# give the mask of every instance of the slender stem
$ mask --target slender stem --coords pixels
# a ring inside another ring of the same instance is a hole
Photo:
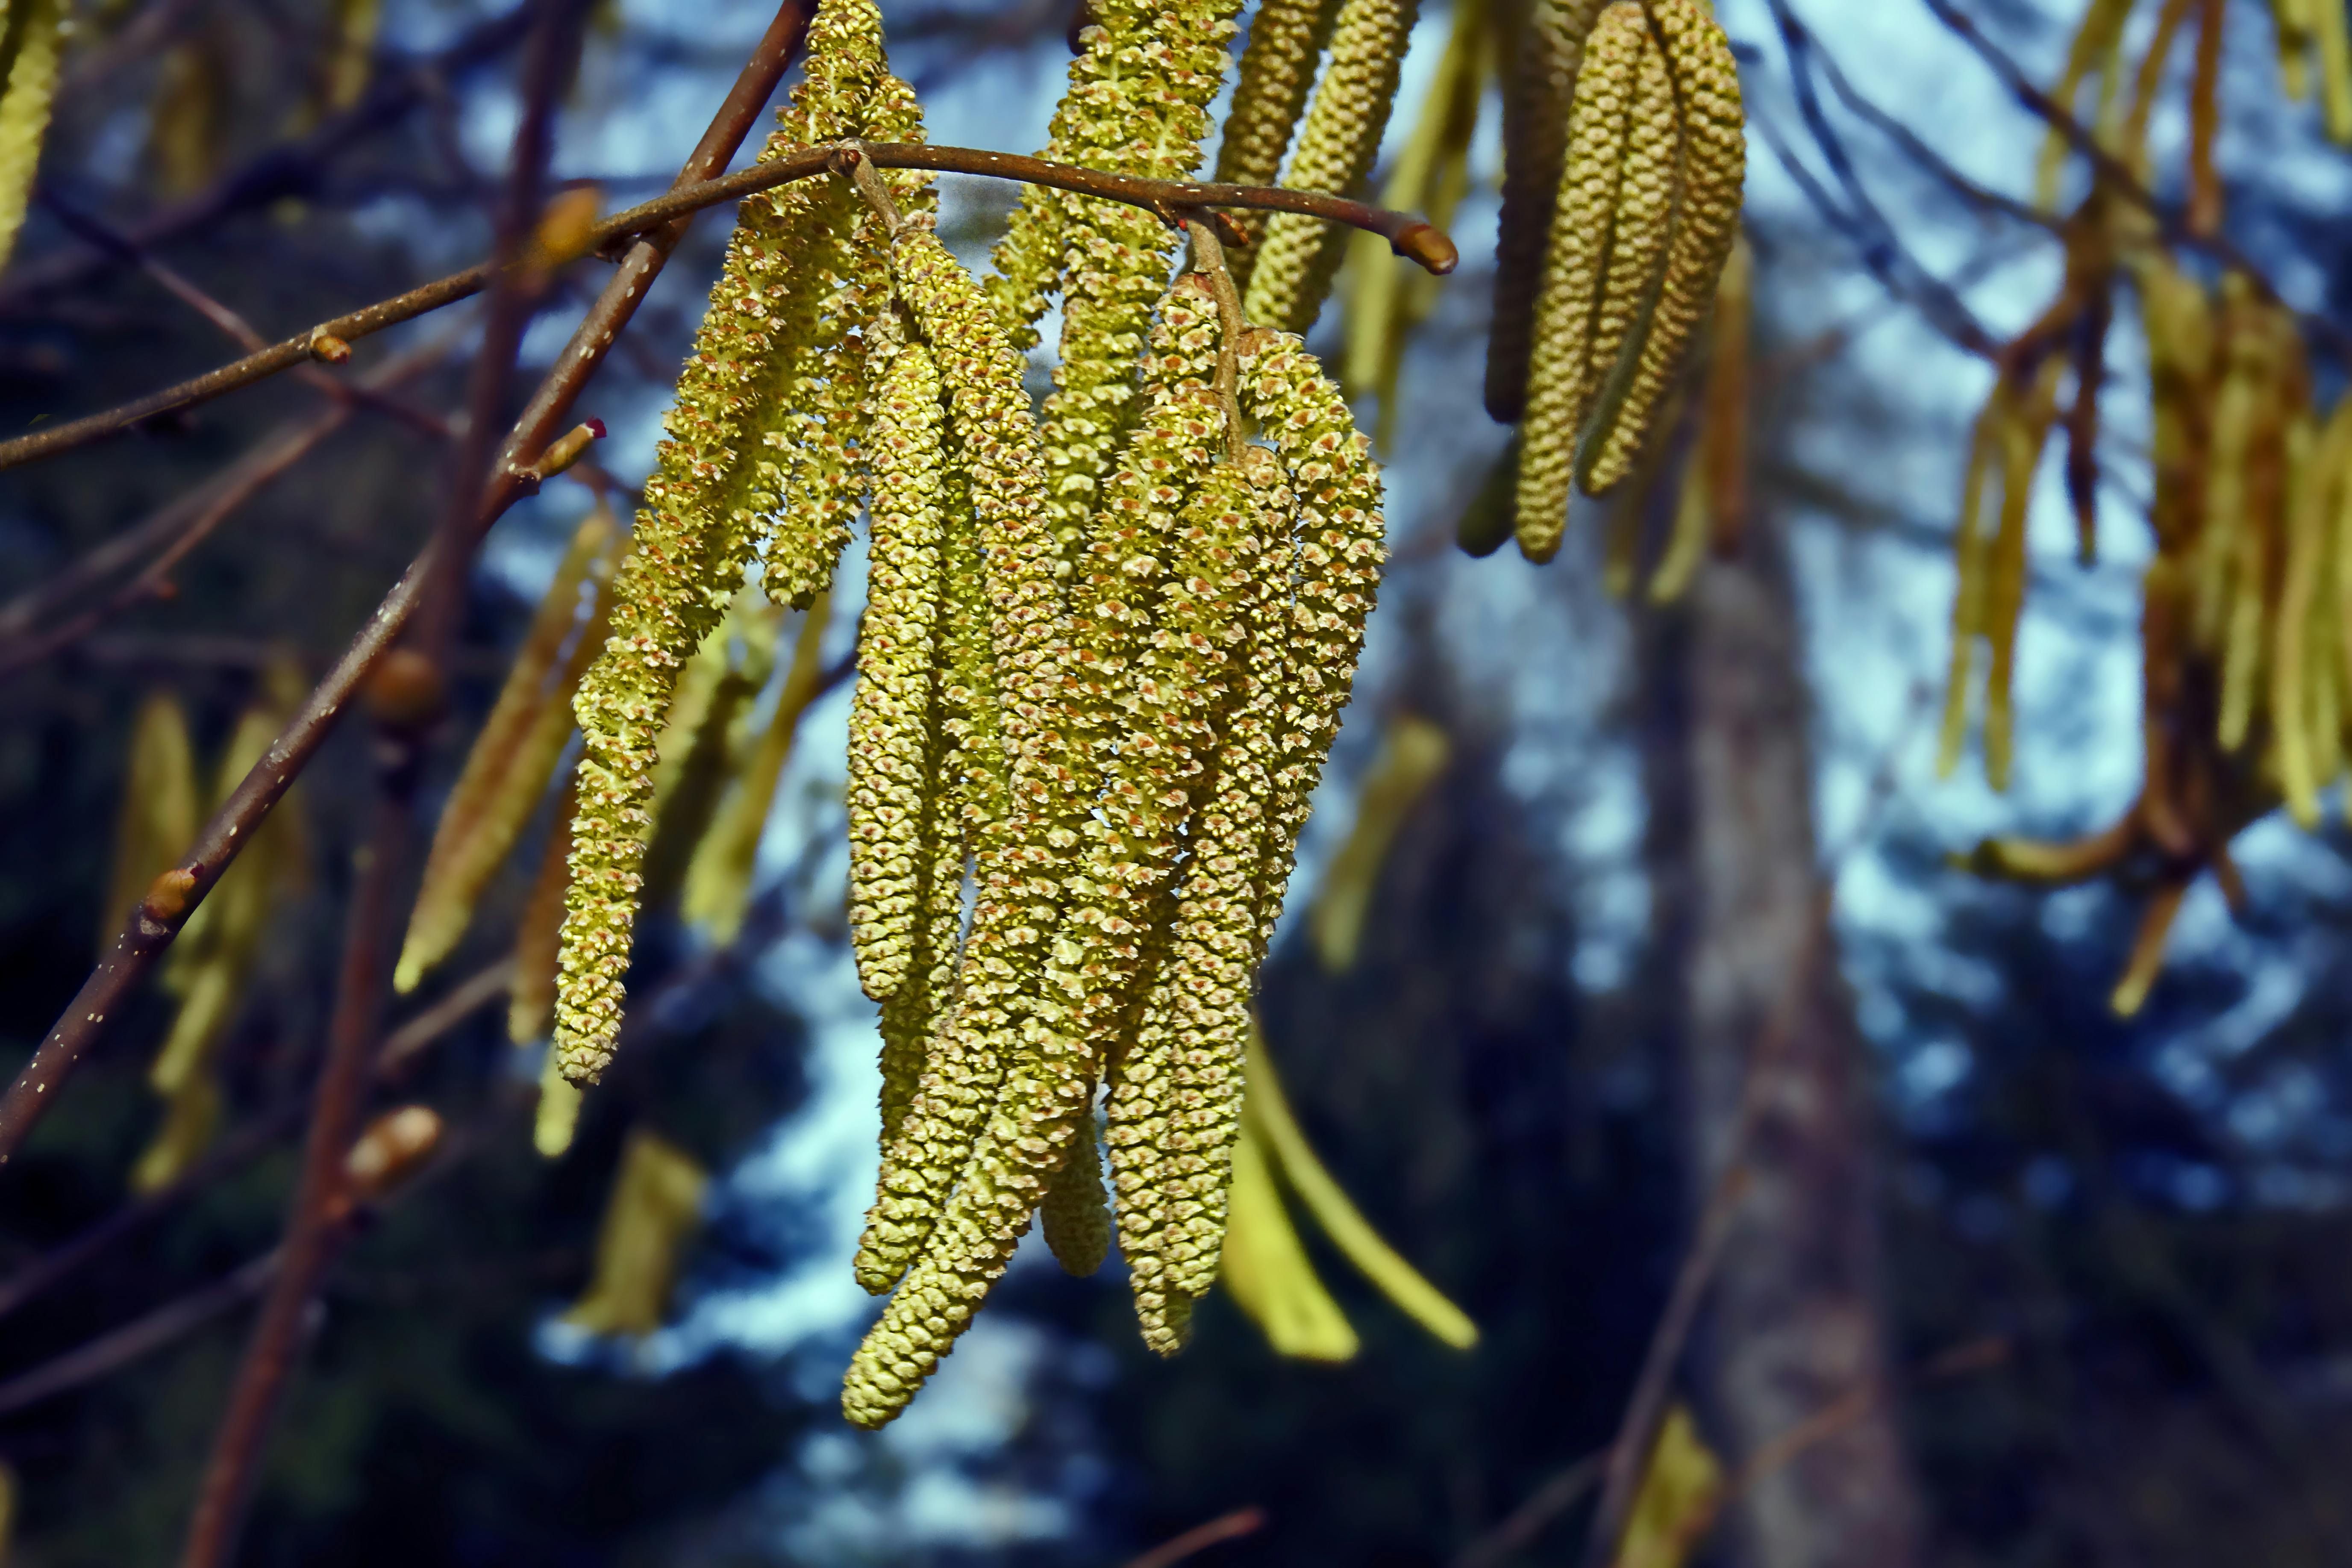
[[[395,642],[414,612],[434,551],[429,545],[402,576],[323,681],[205,826],[180,868],[194,878],[184,895],[165,906],[141,905],[0,1101],[0,1164],[13,1157],[79,1059],[332,730],[341,711]],[[631,247],[530,400],[493,465],[490,487],[476,522],[477,536],[534,486],[523,465],[560,432],[576,399],[635,312],[685,230],[683,216],[644,235]],[[808,13],[802,0],[785,0],[679,178],[683,188],[722,170],[763,109],[802,42]]]
[[[1198,217],[1187,217],[1185,224],[1194,248],[1195,268],[1208,281],[1220,318],[1220,344],[1213,387],[1224,411],[1229,459],[1240,461],[1246,441],[1238,404],[1238,369],[1240,340],[1248,324],[1238,289],[1226,263],[1223,247],[1213,224]]]
[[[1140,179],[1013,154],[927,144],[864,143],[859,151],[877,167],[922,169],[1041,184],[1140,207],[1175,217],[1223,208],[1295,212],[1375,233],[1389,240],[1393,251],[1437,275],[1452,272],[1459,258],[1452,239],[1420,217],[1326,194],[1272,187]],[[0,469],[46,458],[128,429],[144,419],[210,400],[310,361],[318,340],[331,337],[346,344],[470,297],[487,286],[494,269],[484,263],[318,325],[252,355],[110,410],[0,443]],[[631,236],[648,235],[700,209],[832,171],[843,150],[830,145],[805,149],[758,163],[733,174],[678,185],[665,195],[613,216],[592,229],[587,248],[593,252]]]

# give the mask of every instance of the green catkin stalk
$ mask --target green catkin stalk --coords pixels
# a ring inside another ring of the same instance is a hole
[[[882,382],[873,437],[870,585],[858,643],[858,677],[850,716],[846,795],[850,848],[849,923],[861,984],[869,998],[886,1001],[906,979],[922,912],[918,883],[932,855],[921,834],[936,758],[934,693],[938,663],[942,468],[940,384],[929,350],[918,342],[900,350]]]
[[[2001,429],[2000,453],[2002,468],[2003,496],[2000,524],[1990,551],[1985,604],[1990,655],[1984,728],[1985,765],[1988,781],[1996,791],[2008,788],[2013,756],[2013,670],[2029,570],[2027,531],[2032,484],[2054,416],[2057,384],[2063,366],[2054,359],[2042,366],[2021,408],[2013,406]]]
[[[2072,110],[2082,82],[2094,71],[2102,72],[2103,83],[2111,79],[2124,26],[2134,7],[2134,0],[2091,0],[2071,45],[2063,73],[2049,92],[2052,100]],[[2054,129],[2046,134],[2036,168],[2034,205],[2044,213],[2056,210],[2060,179],[2071,149],[2064,137]]]
[[[1434,227],[1446,228],[1466,184],[1466,163],[1483,99],[1489,39],[1488,0],[1456,0],[1444,53],[1416,115],[1412,129],[1381,193],[1381,205],[1393,210],[1416,210]],[[1359,231],[1348,237],[1344,278],[1346,335],[1342,385],[1352,396],[1370,391],[1380,400],[1375,448],[1387,450],[1398,421],[1398,385],[1407,339],[1436,299],[1426,274],[1397,268],[1389,244],[1375,235]]]
[[[1190,829],[1187,866],[1169,913],[1133,1037],[1116,1056],[1109,1109],[1109,1142],[1119,1206],[1121,1244],[1146,1343],[1164,1354],[1181,1347],[1203,1279],[1176,1276],[1206,1247],[1212,1272],[1223,1219],[1231,1130],[1219,1122],[1232,1030],[1244,1026],[1256,960],[1273,771],[1280,765],[1279,736],[1289,689],[1281,641],[1288,604],[1293,505],[1278,459],[1266,448],[1252,447],[1234,466],[1239,492],[1223,500],[1234,520],[1221,526],[1255,547],[1234,585],[1225,692],[1209,723],[1225,737],[1213,774],[1194,788],[1201,804]]]
[[[1057,920],[1061,866],[1078,842],[1085,803],[1073,795],[1066,743],[1058,729],[1068,651],[1055,542],[1044,519],[1044,467],[1016,355],[979,289],[922,223],[902,229],[893,257],[898,291],[936,356],[969,477],[976,532],[987,542],[984,583],[1007,780],[1005,817],[978,844],[976,902],[953,1009],[940,1023],[910,1124],[926,1141],[909,1160],[885,1162],[889,1188],[877,1196],[857,1258],[857,1276],[868,1289],[887,1289],[916,1249],[933,1242],[851,1362],[844,1409],[854,1423],[877,1426],[894,1415],[962,1329],[1032,1215],[1082,1106],[1090,1074],[1070,1041],[1046,1020],[1021,1016],[1024,999],[1037,996]]]
[[[1638,5],[1621,3],[1605,9],[1588,41],[1570,120],[1569,141],[1538,300],[1521,428],[1516,527],[1520,551],[1530,562],[1548,562],[1559,549],[1573,487],[1577,437],[1596,384],[1595,339],[1621,213],[1621,199],[1643,61],[1654,50]],[[1627,214],[1629,233],[1634,219],[1663,224],[1661,214]]]
[[[581,670],[558,671],[564,642],[575,636],[582,588],[610,551],[617,532],[609,512],[600,508],[581,523],[531,622],[508,676],[444,805],[395,972],[394,989],[405,994],[454,949],[470,921],[482,890],[512,846],[514,836],[544,789],[557,758],[553,755],[524,757],[543,713],[555,715],[557,746],[569,735],[571,687]],[[592,652],[598,638],[583,634],[576,642]]]
[[[688,868],[681,901],[681,914],[716,946],[730,945],[740,933],[750,901],[759,847],[782,774],[792,754],[802,719],[823,687],[822,642],[829,622],[830,593],[820,593],[803,616],[788,669],[764,731],[741,765],[709,831],[704,835]]]
[[[1612,303],[1618,286],[1614,265],[1595,347],[1594,367],[1610,366],[1578,437],[1578,481],[1589,493],[1601,494],[1632,472],[1641,456],[1654,419],[1706,318],[1738,234],[1745,179],[1744,114],[1736,63],[1727,38],[1703,0],[1646,0],[1648,26],[1673,88],[1667,127],[1672,138],[1671,227],[1662,275],[1654,285],[1644,285],[1637,314],[1644,318],[1616,353],[1608,348]],[[1648,190],[1638,149],[1645,127],[1651,139],[1663,134],[1648,108],[1646,79],[1643,100],[1637,101],[1636,154],[1630,159],[1620,200],[1631,202],[1634,189]],[[1613,246],[1618,256],[1626,253],[1629,237],[1621,233]]]
[[[158,691],[143,699],[134,717],[126,762],[122,800],[118,813],[111,874],[100,939],[101,949],[112,942],[152,883],[193,841],[200,823],[195,764],[185,713],[176,697]]]
[[[1475,1348],[1480,1336],[1475,1323],[1391,1247],[1371,1226],[1317,1156],[1291,1110],[1260,1031],[1253,1019],[1249,1031],[1247,1123],[1293,1193],[1340,1251],[1398,1307],[1443,1342],[1461,1352]]]
[[[1607,0],[1532,0],[1523,35],[1511,41],[1517,56],[1504,67],[1511,73],[1504,108],[1505,160],[1485,390],[1486,408],[1497,422],[1517,423],[1524,411],[1537,300],[1567,157],[1570,110],[1586,42]]]
[[[1418,9],[1418,0],[1343,0],[1334,24],[1328,64],[1314,93],[1284,181],[1295,188],[1352,195],[1371,170],[1393,104],[1401,67]],[[1345,250],[1345,234],[1322,220],[1294,214],[1277,214],[1268,220],[1249,280],[1245,314],[1259,324],[1302,332],[1313,325]]]
[[[1213,179],[1222,183],[1269,184],[1276,181],[1315,79],[1317,61],[1330,31],[1334,8],[1331,0],[1263,0],[1252,16],[1232,101],[1224,121]],[[1226,260],[1237,287],[1246,289],[1256,247],[1236,247]]]
[[[684,369],[635,527],[635,548],[615,579],[614,631],[574,700],[584,742],[562,938],[555,1050],[566,1078],[593,1083],[609,1062],[616,1038],[646,844],[656,734],[679,668],[722,616],[787,475],[751,447],[775,426],[784,394],[798,384],[813,343],[793,308],[831,280],[803,262],[835,189],[800,184],[747,200],[707,314]],[[877,129],[903,130],[905,89],[883,67],[879,16],[868,0],[825,0],[811,26],[807,74],[767,153]],[[822,586],[803,549],[801,568],[768,574],[790,597]],[[818,518],[806,531],[824,538],[833,524]],[[878,99],[888,112],[867,116],[864,106]]]
[[[51,118],[63,47],[66,7],[59,0],[16,0],[0,14],[0,265],[6,261],[26,210],[45,135]]]

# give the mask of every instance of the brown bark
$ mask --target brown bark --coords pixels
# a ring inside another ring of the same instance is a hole
[[[1676,1061],[1689,1190],[1702,1202],[1728,1157],[1741,1160],[1748,1180],[1715,1283],[1696,1366],[1708,1435],[1736,1465],[1857,1390],[1877,1390],[1856,1420],[1758,1480],[1729,1523],[1738,1559],[1760,1568],[1905,1568],[1919,1560],[1918,1511],[1895,1413],[1885,1394],[1887,1354],[1879,1289],[1871,1118],[1860,1042],[1837,969],[1817,864],[1801,635],[1782,541],[1769,518],[1755,519],[1740,559],[1709,562],[1677,607],[1655,614],[1643,637],[1644,761],[1653,806],[1650,837],[1662,1031]],[[1750,1135],[1740,1140],[1741,1100],[1751,1061],[1762,1071]]]

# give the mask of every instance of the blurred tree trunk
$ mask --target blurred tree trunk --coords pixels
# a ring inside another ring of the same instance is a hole
[[[1750,1058],[1770,1032],[1786,1029],[1745,1160],[1749,1178],[1738,1221],[1717,1274],[1697,1363],[1708,1431],[1735,1466],[1860,1389],[1883,1388],[1888,1357],[1878,1274],[1872,1127],[1860,1044],[1828,929],[1820,922],[1803,647],[1783,540],[1768,519],[1754,518],[1740,558],[1709,562],[1677,606],[1651,614],[1643,637],[1643,733],[1652,814],[1646,850],[1654,890],[1652,994],[1680,1082],[1684,1161],[1694,1204],[1702,1203],[1728,1151]],[[1893,1401],[1876,1397],[1854,1419],[1758,1483],[1734,1525],[1739,1559],[1759,1568],[1906,1568],[1919,1560],[1918,1511]]]

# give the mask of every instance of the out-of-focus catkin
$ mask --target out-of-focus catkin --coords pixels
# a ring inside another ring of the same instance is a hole
[[[1418,0],[1342,0],[1332,30],[1328,63],[1316,89],[1284,178],[1291,187],[1353,195],[1372,167],[1391,108],[1405,50],[1418,9]],[[1246,299],[1248,318],[1258,324],[1303,332],[1314,323],[1344,252],[1344,234],[1321,219],[1281,212],[1268,220],[1255,258]]]

